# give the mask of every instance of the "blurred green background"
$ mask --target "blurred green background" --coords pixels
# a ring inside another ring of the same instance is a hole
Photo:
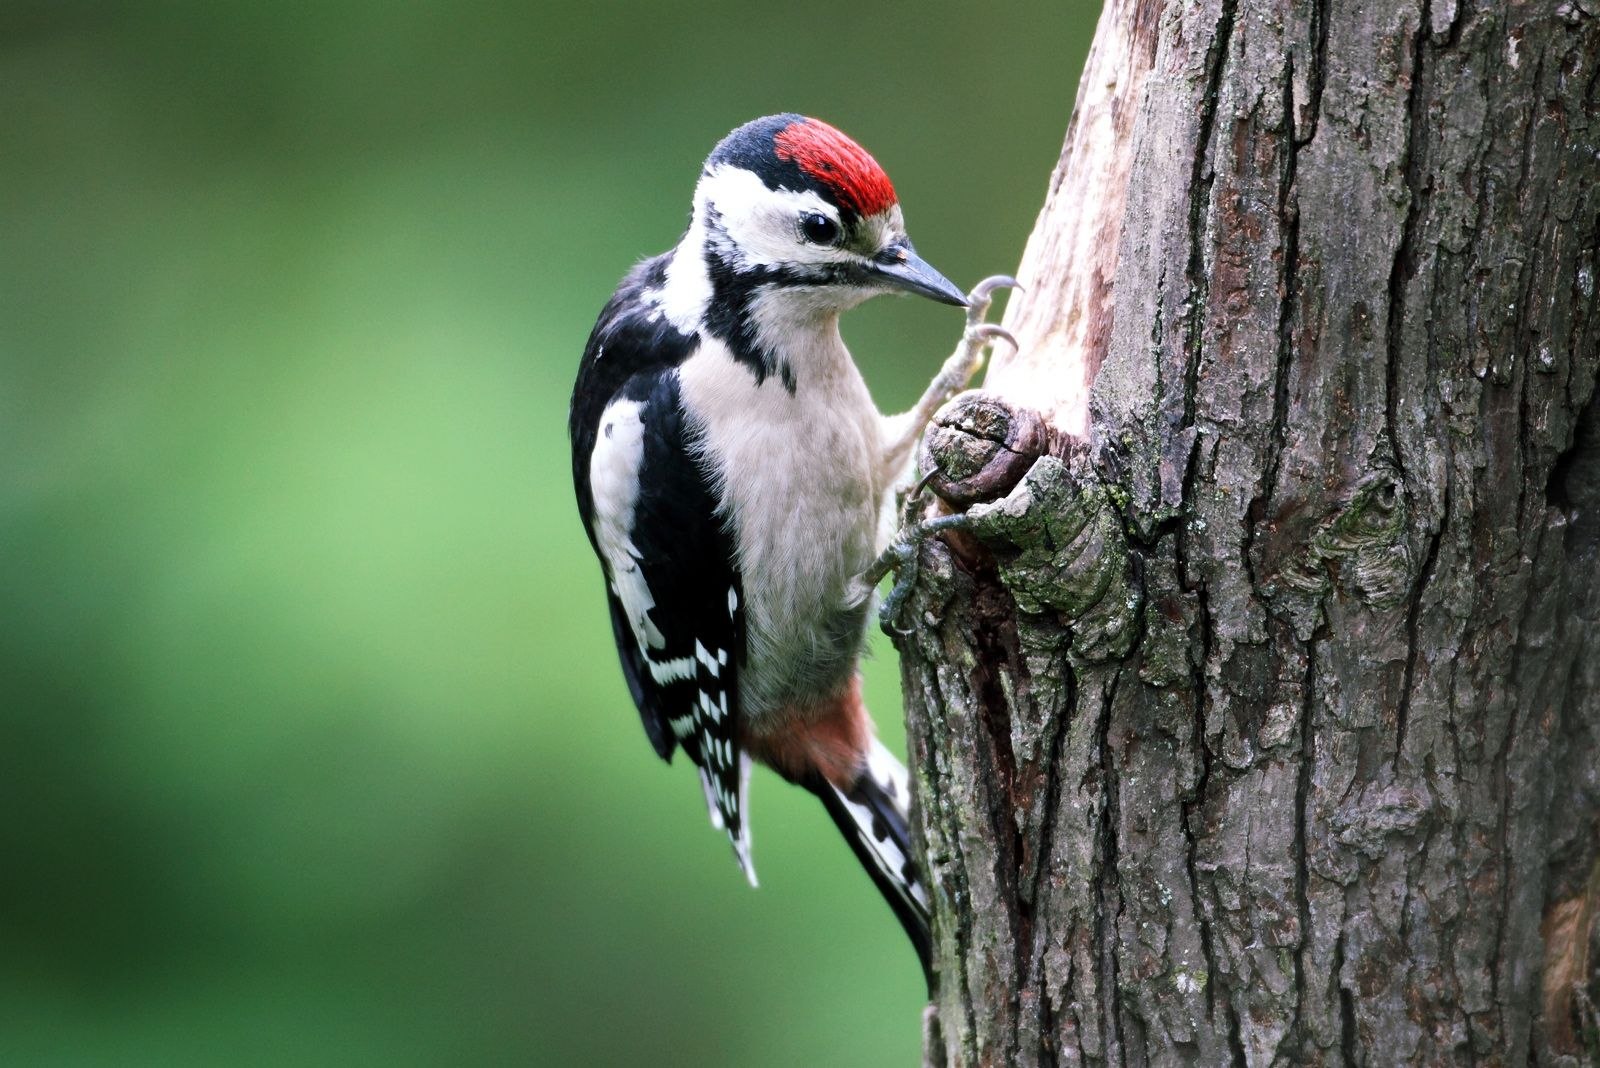
[[[599,578],[571,502],[564,417],[575,364],[594,315],[629,264],[676,241],[701,159],[723,132],[752,116],[791,108],[827,118],[869,146],[895,179],[919,250],[961,285],[1014,267],[1044,192],[1096,13],[1090,4],[655,3],[86,2],[0,3],[0,943],[0,1063],[7,1065],[282,1064],[871,1065],[916,1063],[921,988],[912,950],[814,801],[762,771],[751,788],[759,893],[748,890],[686,764],[660,765],[641,733],[614,659]],[[961,320],[953,308],[883,300],[847,317],[846,333],[882,406],[905,406],[952,346]],[[893,747],[902,741],[893,651],[880,642],[869,697]]]

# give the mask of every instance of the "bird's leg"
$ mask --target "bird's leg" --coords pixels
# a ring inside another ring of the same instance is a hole
[[[874,589],[881,580],[892,571],[896,573],[895,584],[880,606],[880,624],[886,631],[895,630],[902,634],[911,633],[899,627],[898,622],[906,600],[917,579],[918,559],[922,543],[931,536],[947,531],[967,529],[973,521],[964,513],[940,516],[902,527],[888,546],[860,578],[868,590]]]
[[[1013,277],[997,275],[982,279],[969,294],[965,329],[959,343],[912,410],[884,419],[885,450],[882,457],[886,483],[892,483],[905,470],[912,448],[937,410],[968,385],[982,363],[983,353],[998,339],[1017,347],[1016,339],[1003,327],[985,322],[996,289],[1019,286]],[[896,582],[880,607],[880,622],[885,630],[899,630],[897,622],[916,579],[920,544],[932,535],[965,527],[968,523],[966,515],[949,515],[903,525],[887,547],[859,579],[868,596],[891,570],[896,572]],[[910,496],[920,495],[921,484]]]
[[[1015,278],[997,275],[982,280],[968,295],[969,304],[962,339],[913,408],[906,412],[884,418],[884,464],[888,482],[898,478],[904,469],[916,441],[937,410],[970,382],[981,364],[984,351],[997,340],[1005,341],[1015,349],[1017,345],[1015,338],[1001,326],[984,322],[992,302],[994,290],[1004,287],[1018,288]]]

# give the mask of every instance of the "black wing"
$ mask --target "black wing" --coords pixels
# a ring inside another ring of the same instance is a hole
[[[732,538],[717,515],[711,480],[692,454],[692,434],[679,399],[677,365],[694,350],[694,340],[678,332],[636,296],[659,276],[659,260],[641,266],[608,306],[590,339],[573,404],[574,479],[586,528],[606,573],[614,633],[627,682],[652,745],[665,760],[680,744],[699,768],[714,822],[726,830],[748,875],[751,871],[743,800],[749,760],[738,748],[738,670],[744,654],[744,603]]]

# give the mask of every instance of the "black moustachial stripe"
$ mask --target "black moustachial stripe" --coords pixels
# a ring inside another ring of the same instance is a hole
[[[775,268],[763,265],[740,267],[719,213],[712,207],[707,209],[705,261],[712,291],[704,316],[704,330],[727,346],[733,358],[753,374],[758,385],[776,374],[790,395],[794,395],[798,384],[790,361],[760,343],[753,314],[755,298],[764,291],[777,288],[870,286],[871,279],[866,267],[853,263],[833,263]]]
[[[724,343],[734,360],[753,374],[759,386],[770,376],[777,375],[790,395],[795,395],[797,385],[792,367],[786,359],[759,343],[753,312],[755,298],[763,288],[778,282],[781,273],[766,267],[748,267],[742,270],[736,267],[731,244],[719,212],[709,205],[705,222],[707,236],[704,257],[712,292],[703,320],[706,333]]]

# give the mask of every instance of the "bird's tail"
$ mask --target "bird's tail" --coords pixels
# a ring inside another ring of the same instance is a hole
[[[871,742],[866,767],[849,789],[841,789],[820,777],[811,786],[896,915],[916,949],[931,986],[931,934],[928,890],[912,850],[909,822],[909,783],[906,768],[875,737]]]

